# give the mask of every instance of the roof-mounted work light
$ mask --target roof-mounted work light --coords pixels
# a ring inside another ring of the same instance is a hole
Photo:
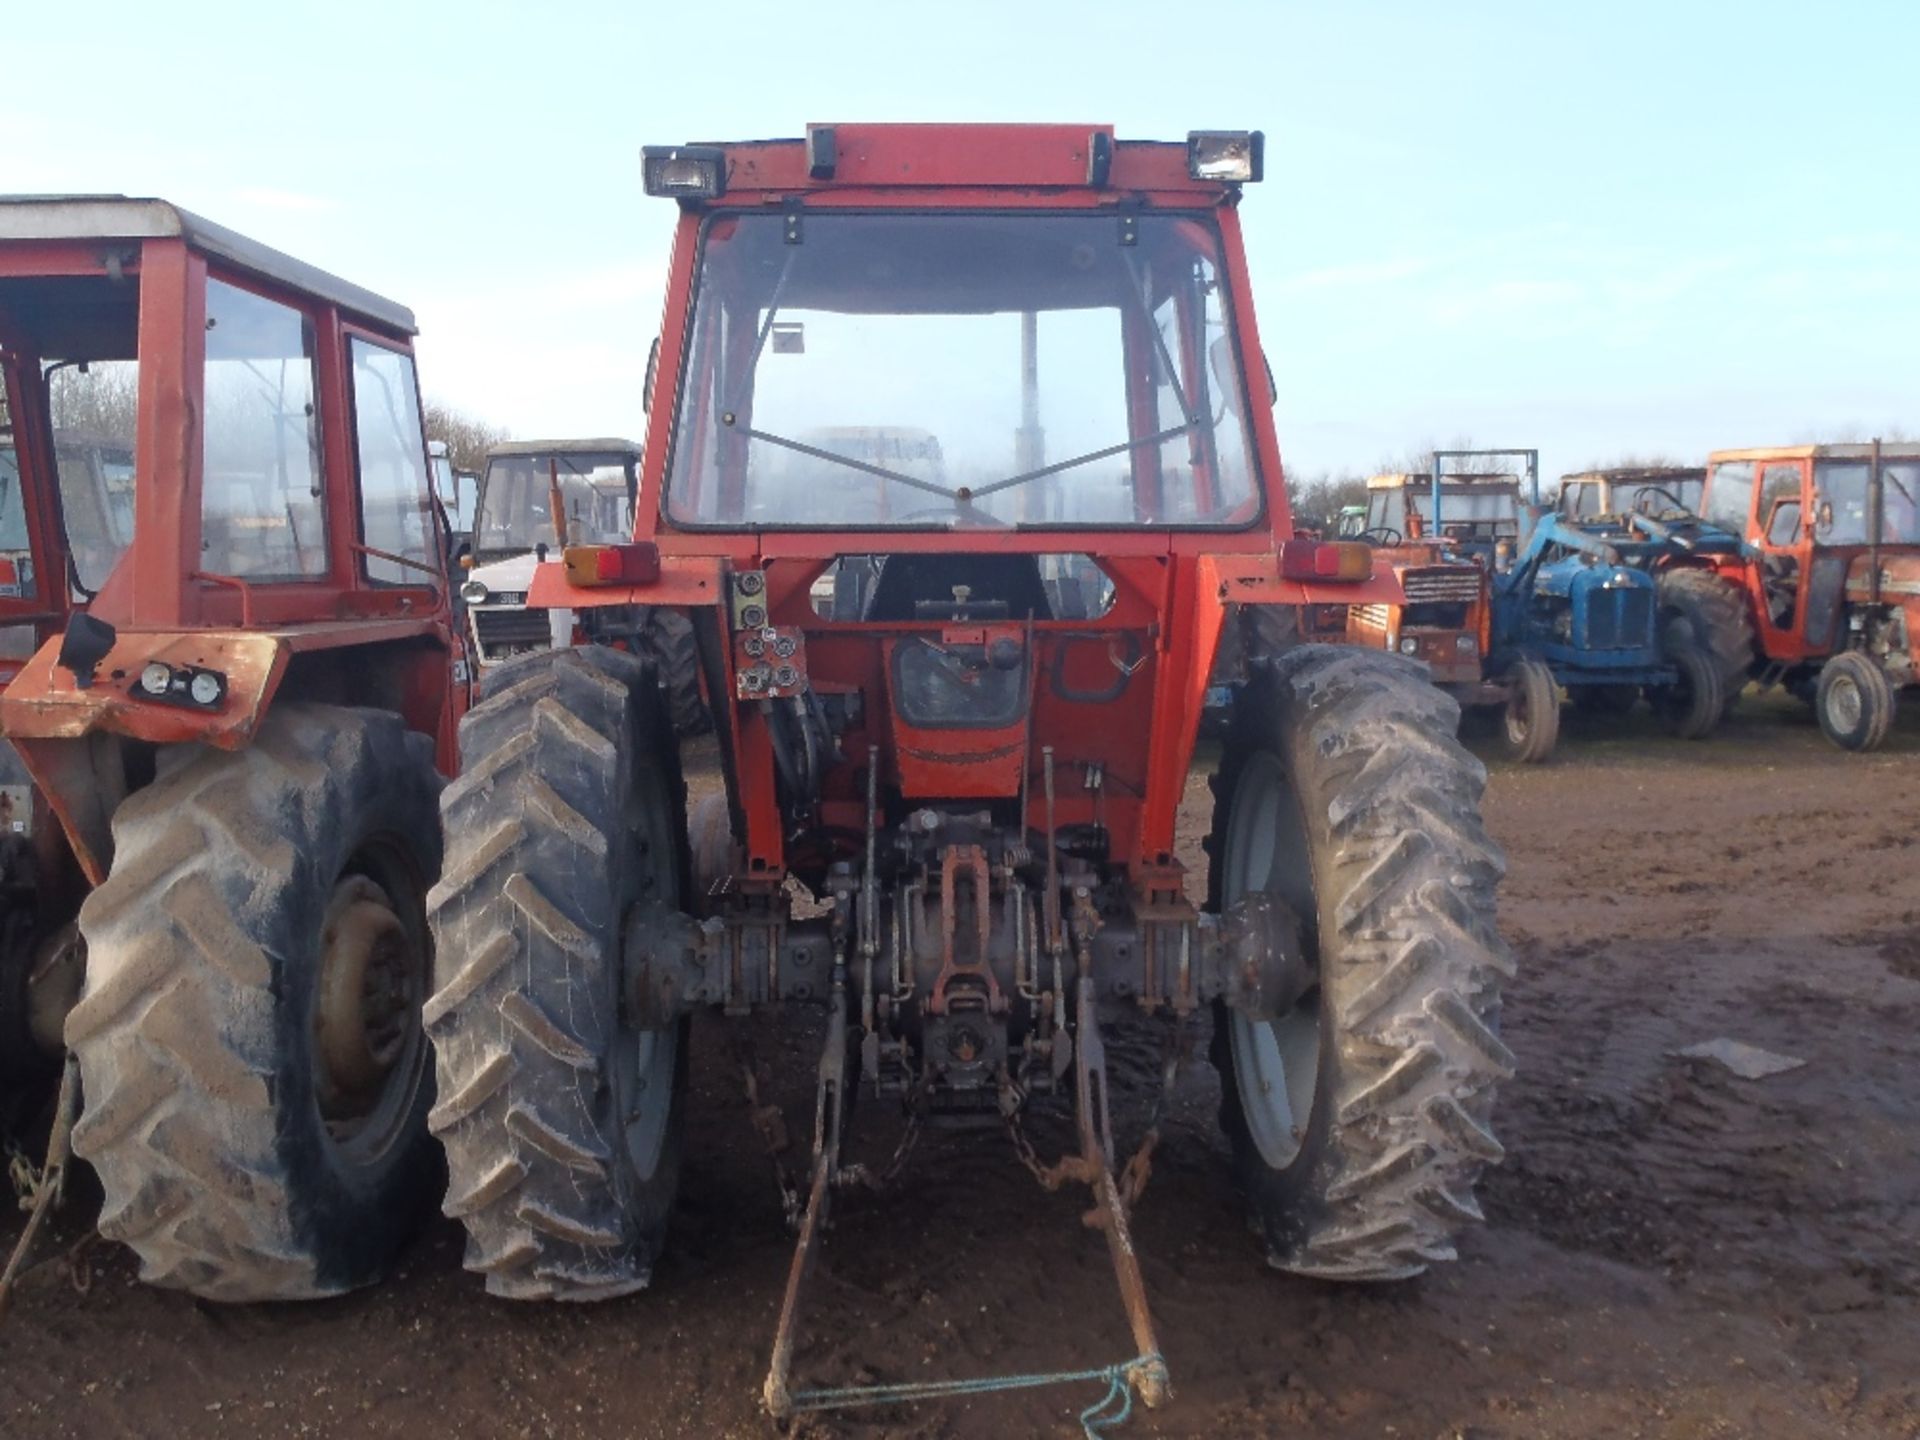
[[[1196,180],[1231,182],[1256,182],[1262,180],[1264,137],[1261,131],[1193,131],[1188,134],[1187,145],[1189,175]]]
[[[642,151],[644,189],[648,195],[682,199],[712,199],[721,195],[725,187],[725,152],[716,146],[646,146]]]

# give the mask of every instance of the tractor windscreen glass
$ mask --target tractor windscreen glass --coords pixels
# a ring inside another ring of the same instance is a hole
[[[1870,465],[1866,460],[1818,461],[1815,470],[1815,517],[1813,535],[1816,545],[1853,546],[1870,544]],[[1882,460],[1883,493],[1880,544],[1920,544],[1920,475],[1920,459]]]
[[[202,551],[204,568],[211,573],[257,579],[304,579],[325,575],[328,565],[321,473],[313,323],[296,309],[219,281],[208,281],[202,486]]]
[[[665,509],[677,523],[726,527],[1250,526],[1260,514],[1243,379],[1218,264],[1216,230],[1202,218],[1063,214],[807,214],[795,232],[781,214],[723,215],[707,223],[680,394]]]
[[[616,453],[557,452],[544,454],[496,455],[489,461],[477,504],[475,549],[483,559],[528,553],[540,545],[560,545],[561,528],[552,516],[556,487],[565,525],[566,543],[611,543],[633,538],[633,477],[628,458]]]

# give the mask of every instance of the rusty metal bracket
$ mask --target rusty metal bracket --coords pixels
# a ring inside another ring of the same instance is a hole
[[[977,845],[950,845],[943,851],[940,901],[942,921],[942,967],[930,990],[927,1008],[931,1014],[944,1015],[949,1010],[948,987],[957,979],[985,982],[988,1013],[999,1014],[1007,1010],[1007,1001],[987,960],[991,950],[991,905],[990,870],[985,850]],[[958,916],[957,879],[964,868],[971,881],[975,915],[974,961],[962,964],[955,959]]]

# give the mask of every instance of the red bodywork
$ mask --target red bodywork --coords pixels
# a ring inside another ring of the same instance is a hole
[[[72,238],[25,239],[0,231],[0,355],[27,505],[35,571],[44,580],[33,597],[0,597],[0,625],[31,625],[40,644],[30,658],[0,661],[0,677],[11,681],[0,704],[0,721],[60,821],[89,883],[103,879],[112,852],[107,820],[125,787],[98,744],[201,742],[230,749],[246,745],[275,695],[391,707],[436,741],[437,764],[447,774],[457,768],[456,725],[466,703],[465,685],[449,683],[460,651],[444,569],[408,569],[401,583],[377,584],[367,575],[367,558],[395,559],[363,543],[348,343],[355,336],[411,361],[411,325],[386,324],[338,297],[351,288],[161,204],[116,200],[49,204],[48,233],[72,218]],[[246,581],[202,568],[202,426],[209,279],[291,306],[311,328],[326,540],[325,572],[293,582]],[[74,280],[137,286],[137,351],[138,379],[133,538],[89,604],[70,604],[48,398],[38,335],[49,315],[61,315],[60,284]],[[142,700],[129,681],[153,660],[209,667],[226,677],[223,699],[200,710]],[[57,662],[61,629],[78,607],[118,633],[87,689]],[[10,309],[8,295],[31,302]]]
[[[1026,825],[1040,826],[1043,802],[1037,777],[1043,748],[1058,754],[1057,824],[1103,824],[1113,858],[1138,876],[1173,863],[1175,816],[1186,778],[1210,669],[1229,606],[1396,601],[1400,592],[1389,575],[1349,583],[1282,579],[1278,539],[1292,536],[1271,410],[1257,403],[1248,410],[1264,512],[1240,529],[1113,528],[970,531],[687,530],[671,523],[662,504],[691,312],[702,223],[711,213],[779,207],[975,211],[1203,210],[1218,219],[1220,269],[1245,376],[1266,376],[1235,210],[1238,186],[1191,180],[1182,144],[1112,143],[1109,127],[838,125],[835,177],[812,180],[801,140],[727,145],[725,197],[709,204],[684,204],[675,235],[637,510],[636,539],[659,546],[663,574],[656,585],[585,589],[569,585],[561,564],[543,565],[530,588],[530,605],[687,607],[727,621],[727,576],[763,572],[767,625],[804,631],[807,681],[821,695],[858,692],[866,702],[841,745],[849,758],[879,747],[883,776],[905,797],[1027,799]],[[1051,620],[1013,627],[1030,640],[1034,694],[1018,725],[1003,730],[918,730],[901,723],[889,706],[888,656],[907,635],[956,644],[984,633],[982,626],[931,621],[875,623],[821,619],[810,602],[810,589],[839,555],[995,552],[1089,555],[1115,586],[1112,606],[1096,620]],[[793,855],[776,800],[773,753],[760,706],[716,704],[749,874],[775,878],[797,863],[814,870],[824,857]],[[825,776],[815,831],[858,835],[865,800],[856,761]],[[720,646],[706,674],[730,696],[738,683],[733,646]],[[1099,136],[1112,146],[1107,184],[1089,184],[1089,149]]]

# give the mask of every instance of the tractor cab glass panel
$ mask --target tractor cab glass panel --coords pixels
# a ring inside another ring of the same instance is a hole
[[[1705,487],[1702,516],[1713,524],[1738,536],[1746,536],[1752,500],[1753,467],[1750,461],[1721,462],[1713,468]]]
[[[1115,215],[807,214],[796,236],[780,214],[717,216],[706,228],[670,465],[665,511],[676,523],[729,527],[1247,526],[1260,514],[1240,369],[1212,226],[1198,218],[1146,215],[1125,232]]]
[[[0,314],[6,314],[20,345],[39,360],[38,373],[26,356],[8,356],[15,386],[31,386],[37,377],[54,436],[54,467],[73,570],[68,577],[40,577],[37,584],[59,591],[72,581],[76,599],[93,596],[131,542],[134,530],[134,448],[139,399],[137,348],[139,289],[137,278],[36,276],[0,279]]]
[[[1615,484],[1613,513],[1622,515],[1648,508],[1656,515],[1671,510],[1675,499],[1688,514],[1698,514],[1702,496],[1703,483],[1698,477]]]
[[[1821,460],[1815,466],[1815,508],[1813,539],[1818,546],[1859,546],[1871,543],[1870,463],[1863,460]],[[1920,460],[1883,460],[1880,469],[1882,485],[1880,544],[1920,545]]]
[[[19,463],[10,436],[0,433],[0,598],[30,598],[34,593],[31,551]]]
[[[128,398],[127,439],[121,440],[108,435],[91,435],[85,430],[56,428],[55,455],[63,512],[75,574],[84,596],[95,593],[131,541],[134,529],[135,495],[135,466],[131,432],[132,398]],[[130,395],[138,383],[131,362],[125,362],[125,383]]]
[[[386,553],[365,556],[367,576],[375,582],[416,586],[431,583],[438,572],[430,484],[414,363],[409,356],[354,336],[350,342],[356,446],[364,543],[369,549]]]
[[[217,280],[208,281],[202,484],[202,560],[206,572],[255,579],[307,579],[325,575],[329,562],[325,533],[313,325],[300,311]]]
[[[611,543],[632,539],[635,478],[629,457],[617,453],[557,452],[495,456],[489,460],[477,503],[475,548],[482,559],[529,553],[539,545],[559,545],[561,530],[553,515],[556,488],[568,543]]]
[[[1602,486],[1596,482],[1572,482],[1563,487],[1561,512],[1573,518],[1588,518],[1602,513]]]

